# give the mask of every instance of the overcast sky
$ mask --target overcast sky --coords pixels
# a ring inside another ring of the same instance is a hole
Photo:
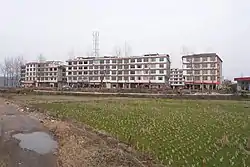
[[[48,59],[57,59],[64,60],[69,58],[69,56],[85,56],[87,52],[91,52],[92,48],[92,31],[99,31],[100,35],[100,54],[114,54],[114,47],[120,47],[124,50],[125,40],[129,48],[130,55],[141,55],[145,53],[166,53],[170,54],[173,67],[181,67],[181,62],[182,48],[185,47],[185,52],[191,52],[195,53],[206,52],[215,52],[219,54],[223,60],[223,75],[230,79],[236,76],[245,75],[250,75],[250,10],[250,0],[136,0],[0,0],[0,55],[1,59],[7,56],[23,55],[26,60],[36,60],[38,55],[41,53]]]

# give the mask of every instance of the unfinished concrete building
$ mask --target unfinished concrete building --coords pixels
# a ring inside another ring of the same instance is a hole
[[[221,58],[215,53],[204,53],[202,54],[195,54],[182,56],[183,70],[183,74],[185,78],[185,84],[187,88],[196,89],[205,89],[210,90],[217,89],[220,84],[221,84],[222,80],[222,64],[223,62]]]
[[[165,54],[149,54],[141,56],[121,57],[78,57],[74,59],[67,60],[67,67],[66,71],[67,81],[70,86],[85,87],[94,87],[117,88],[134,88],[139,87],[156,88],[160,88],[165,87],[168,83],[170,75],[170,59],[169,55]]]
[[[32,62],[26,63],[25,68],[25,80],[23,81],[22,82],[24,86],[28,87],[32,86],[39,87],[59,87],[66,83],[66,69],[62,62],[60,61],[46,61],[42,62]]]

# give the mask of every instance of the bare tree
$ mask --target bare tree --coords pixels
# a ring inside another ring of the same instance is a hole
[[[114,48],[115,55],[118,57],[122,56],[121,55],[121,48],[117,46]]]
[[[4,86],[15,86],[17,85],[20,78],[21,72],[21,65],[25,64],[24,63],[24,61],[22,57],[20,56],[16,57],[6,57],[1,65],[1,72],[3,73],[4,77]]]

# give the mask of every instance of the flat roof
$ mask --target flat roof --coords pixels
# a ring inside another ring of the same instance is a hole
[[[129,59],[138,58],[157,57],[170,57],[169,54],[161,54],[155,53],[157,54],[146,54],[139,56],[129,56],[125,57],[123,56],[108,56],[92,57],[94,56],[90,57],[78,57],[66,60],[66,62],[71,61],[86,60],[94,60],[109,59]]]
[[[220,59],[221,62],[223,62],[221,58],[215,53],[202,53],[198,54],[193,54],[182,56],[182,58],[191,57],[195,56],[199,57],[206,56],[215,56]]]
[[[234,81],[250,81],[250,77],[237,77],[239,78],[234,78]]]

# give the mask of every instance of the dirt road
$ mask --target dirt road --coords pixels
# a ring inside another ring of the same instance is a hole
[[[56,158],[55,154],[57,150],[57,142],[53,140],[49,133],[38,120],[32,118],[25,114],[21,112],[13,105],[6,103],[4,99],[0,98],[0,167],[45,167],[52,167],[56,166]]]

